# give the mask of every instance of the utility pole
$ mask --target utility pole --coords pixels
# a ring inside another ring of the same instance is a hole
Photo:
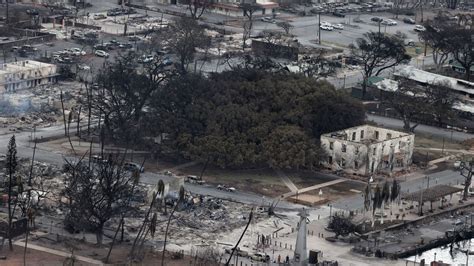
[[[6,0],[6,23],[8,26],[9,22],[9,0]]]
[[[381,21],[379,21],[378,24],[378,31],[380,35],[381,32]]]
[[[318,43],[321,44],[321,16],[320,18],[321,14],[322,13],[318,13]]]

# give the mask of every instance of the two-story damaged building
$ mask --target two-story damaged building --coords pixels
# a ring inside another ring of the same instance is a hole
[[[322,147],[327,153],[327,159],[323,164],[329,168],[336,170],[341,170],[347,173],[368,176],[378,173],[386,173],[388,174],[405,169],[411,164],[414,146],[414,134],[368,125],[363,125],[321,135],[320,139]]]
[[[7,92],[14,92],[18,90],[32,88],[37,86],[55,83],[58,75],[57,67],[56,65],[30,60],[0,64],[0,93]]]

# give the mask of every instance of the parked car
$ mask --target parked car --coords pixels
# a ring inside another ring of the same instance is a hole
[[[271,23],[275,23],[275,20],[273,18],[269,17],[263,17],[262,16],[261,21]]]
[[[39,49],[30,45],[23,45],[21,48],[21,49],[26,51],[29,52],[34,52],[38,50]]]
[[[424,32],[426,29],[424,26],[420,25],[415,25],[414,31],[419,32]]]
[[[412,47],[416,46],[416,44],[414,40],[410,39],[406,39],[404,42],[406,46],[412,46]]]
[[[75,55],[76,56],[81,56],[86,55],[86,52],[79,48],[72,48],[71,51],[71,53]]]
[[[94,20],[99,20],[108,18],[107,17],[107,16],[103,14],[95,14],[93,17]]]
[[[381,24],[389,26],[392,26],[397,25],[397,22],[393,20],[389,19],[384,19],[386,20],[382,20]]]
[[[107,48],[105,45],[101,44],[97,44],[93,46],[94,50],[106,50]]]
[[[454,167],[457,169],[459,169],[461,165],[461,161],[459,160],[458,160],[454,162]]]
[[[39,15],[39,11],[36,9],[27,9],[26,12],[28,15],[34,16]]]
[[[246,251],[244,251],[239,248],[237,248],[237,249],[234,253],[235,255],[243,257],[248,257],[248,252]],[[230,254],[234,248],[234,247],[230,248],[225,249],[225,253]]]
[[[320,27],[322,30],[331,31],[333,30],[333,27],[328,25],[321,25]]]
[[[219,185],[218,184],[217,189],[222,190],[229,192],[234,192],[237,190],[233,187],[229,187],[225,185]]]
[[[372,16],[371,21],[377,22],[381,22],[384,20],[382,18],[378,17],[373,17]]]
[[[139,63],[149,63],[153,61],[154,60],[154,56],[152,55],[142,55],[138,60]]]
[[[251,260],[254,261],[262,262],[266,262],[270,261],[270,256],[264,253],[258,252],[260,253],[256,253],[250,256]]]
[[[130,162],[125,162],[123,166],[124,169],[131,172],[138,171],[142,173],[144,172],[144,167],[143,167],[136,163]]]
[[[344,18],[345,16],[346,15],[340,12],[333,12],[332,14],[337,17],[341,17]]]
[[[131,36],[130,38],[129,36],[129,41],[133,42],[142,40],[137,36]]]
[[[78,64],[78,69],[81,70],[85,70],[86,71],[91,69],[90,66],[89,66],[85,64],[80,64],[79,66]]]
[[[120,48],[124,49],[128,49],[133,48],[133,44],[129,43],[121,43],[117,46]]]
[[[197,184],[201,185],[205,183],[206,182],[199,177],[194,175],[188,175],[185,180],[185,182],[188,182],[192,184]]]
[[[102,50],[96,50],[94,53],[96,56],[108,58],[109,57],[109,53],[106,52]]]
[[[339,23],[332,26],[335,30],[336,29],[343,30],[344,28],[345,27],[341,24]]]
[[[169,66],[173,64],[173,61],[168,57],[164,57],[162,60],[162,64],[165,66]]]
[[[404,23],[409,24],[415,24],[416,23],[414,19],[410,18],[404,18],[403,21]]]

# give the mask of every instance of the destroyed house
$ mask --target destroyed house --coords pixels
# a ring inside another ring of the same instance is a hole
[[[416,82],[419,86],[423,87],[432,84],[441,84],[450,88],[457,97],[458,101],[452,106],[455,110],[471,114],[474,114],[474,83],[467,81],[437,74],[418,69],[412,66],[407,66],[394,73],[395,80],[389,79],[379,78],[370,83],[374,88],[381,92],[394,92],[398,90],[398,83],[395,79],[406,78]]]
[[[14,92],[18,90],[26,89],[49,84],[55,83],[58,75],[56,65],[30,60],[0,64],[0,92]]]
[[[383,173],[388,174],[405,169],[411,164],[414,146],[414,134],[368,125],[363,125],[346,129],[321,135],[321,145],[327,154],[327,158],[322,164],[335,171],[343,171],[347,173],[365,176],[369,176],[378,173]]]

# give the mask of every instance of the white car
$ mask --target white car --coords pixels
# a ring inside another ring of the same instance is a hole
[[[332,26],[332,24],[328,22],[324,21],[323,20],[320,24],[320,25],[331,26]]]
[[[96,50],[94,53],[96,56],[108,58],[109,57],[109,53],[106,52],[102,50]]]
[[[411,39],[406,39],[404,42],[406,46],[408,46],[415,47],[416,45],[415,41]]]
[[[333,27],[328,25],[321,25],[320,27],[322,30],[331,31],[333,30]]]
[[[155,58],[153,55],[143,55],[138,61],[141,63],[148,63],[152,62]]]
[[[335,29],[342,30],[344,29],[344,25],[343,25],[339,23],[331,26]]]
[[[90,66],[83,64],[79,65],[78,64],[78,68],[79,70],[83,70],[87,71],[91,69]]]
[[[73,54],[77,56],[81,56],[86,55],[86,52],[79,48],[73,48],[71,49]]]
[[[426,29],[424,26],[420,25],[415,25],[414,31],[420,32],[424,32]]]
[[[385,19],[387,20],[383,20],[381,23],[384,25],[392,26],[397,25],[397,22],[391,19]]]

